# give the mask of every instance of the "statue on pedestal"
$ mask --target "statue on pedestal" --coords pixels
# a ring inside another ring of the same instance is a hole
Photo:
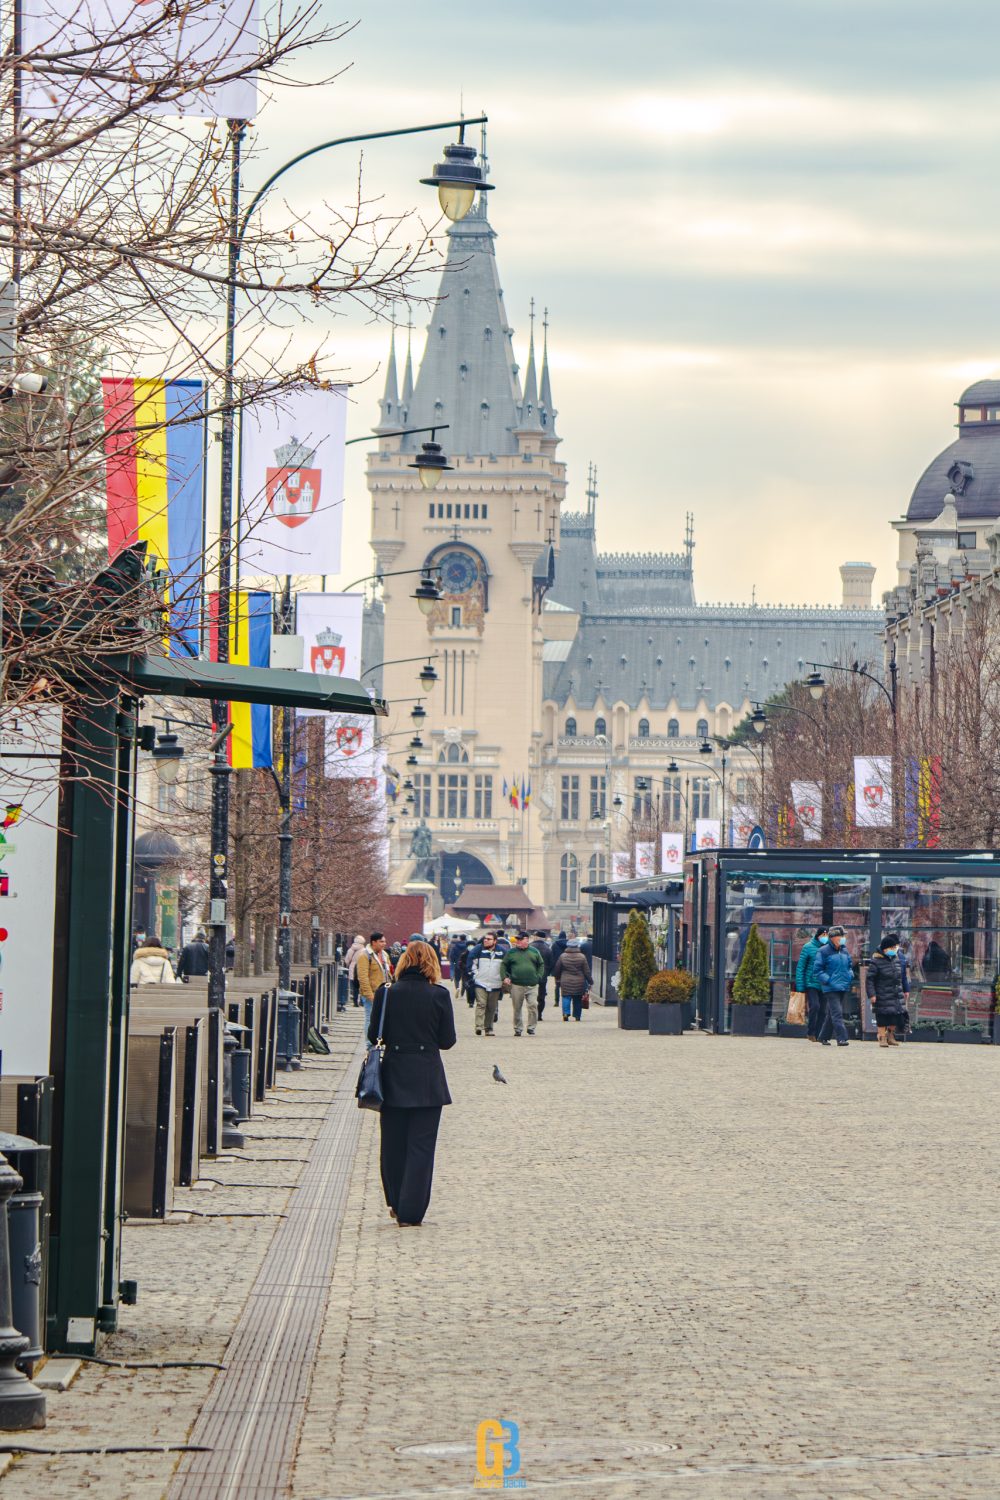
[[[434,884],[434,866],[435,862],[432,852],[432,835],[423,818],[414,830],[411,839],[409,855],[417,860],[413,878]]]

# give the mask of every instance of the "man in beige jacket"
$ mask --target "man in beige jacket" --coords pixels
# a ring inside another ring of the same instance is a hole
[[[355,971],[365,1012],[365,1024],[366,1030],[371,1017],[372,1005],[375,992],[382,983],[391,983],[391,971],[387,955],[385,954],[386,942],[384,934],[380,932],[371,933],[369,941],[362,953],[357,958]]]

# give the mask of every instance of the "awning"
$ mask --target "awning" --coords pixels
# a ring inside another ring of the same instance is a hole
[[[254,667],[196,659],[138,656],[129,658],[119,668],[122,676],[134,684],[138,694],[226,700],[278,707],[307,708],[337,713],[386,716],[389,710],[384,700],[372,699],[359,681],[292,670]]]

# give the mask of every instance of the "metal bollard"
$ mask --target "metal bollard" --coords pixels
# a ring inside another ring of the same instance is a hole
[[[226,1022],[224,1027],[223,1050],[223,1109],[222,1146],[224,1150],[242,1149],[245,1144],[245,1138],[236,1128],[238,1117],[233,1102],[233,1055],[238,1049],[238,1033],[242,1028]]]
[[[27,1352],[30,1340],[13,1325],[11,1303],[10,1251],[8,1232],[7,1203],[11,1196],[23,1187],[23,1180],[4,1157],[0,1154],[0,1429],[19,1431],[44,1427],[46,1422],[46,1397],[16,1366],[16,1361]]]
[[[8,1206],[12,1318],[15,1326],[28,1341],[28,1346],[18,1358],[18,1366],[29,1371],[43,1353],[41,1304],[42,1258],[40,1218],[45,1198],[38,1188],[38,1158],[47,1155],[50,1147],[41,1145],[27,1137],[0,1132],[0,1152],[7,1156],[13,1168],[22,1177],[22,1187],[11,1196]]]
[[[347,969],[343,969],[338,972],[337,979],[337,1007],[338,1011],[343,1011],[347,1008],[349,996],[349,977]]]
[[[301,1068],[300,1051],[300,1033],[301,1013],[296,992],[287,990],[277,990],[278,1013],[277,1022],[277,1066],[284,1071],[296,1071]]]
[[[250,1118],[250,1075],[251,1051],[247,1048],[238,1045],[231,1055],[232,1085],[232,1099],[237,1123],[242,1123]]]

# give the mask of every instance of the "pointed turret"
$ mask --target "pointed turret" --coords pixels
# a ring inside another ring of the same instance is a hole
[[[412,317],[408,325],[407,350],[401,397],[401,405],[403,409],[404,425],[406,420],[406,416],[413,394],[412,349]]]
[[[549,437],[556,437],[555,422],[557,411],[553,403],[549,370],[547,341],[548,325],[548,308],[544,308],[543,317],[543,360],[539,404],[542,423]]]
[[[519,432],[543,432],[543,425],[539,412],[539,407],[534,340],[535,303],[532,298],[530,308],[529,354],[525,376],[523,396],[520,406]]]
[[[376,434],[398,429],[402,423],[399,407],[395,341],[395,325],[393,325],[384,393],[380,406],[380,420],[374,430]]]

